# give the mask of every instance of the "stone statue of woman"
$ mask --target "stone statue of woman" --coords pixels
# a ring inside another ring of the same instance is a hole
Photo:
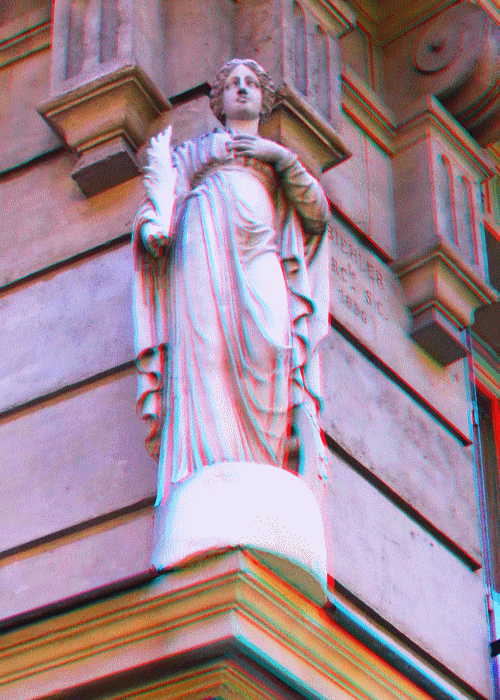
[[[308,471],[315,478],[325,477],[324,449],[318,418],[321,403],[318,346],[328,330],[328,302],[329,286],[326,229],[330,210],[322,188],[287,148],[258,136],[259,123],[271,113],[275,91],[269,74],[252,60],[233,59],[221,69],[210,95],[211,108],[225,127],[169,150],[170,131],[153,140],[146,180],[148,197],[137,216],[134,237],[135,281],[134,308],[139,379],[138,407],[151,429],[145,444],[159,463],[158,505],[165,503],[171,486],[214,464],[234,462],[286,467],[290,445],[300,445],[299,473]]]

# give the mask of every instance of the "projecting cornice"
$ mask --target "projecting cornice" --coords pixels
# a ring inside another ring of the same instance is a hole
[[[236,550],[212,556],[198,563],[160,577],[144,586],[3,635],[0,645],[0,693],[4,697],[26,700],[51,696],[76,699],[104,697],[115,700],[133,697],[129,692],[156,700],[193,700],[204,697],[292,700],[305,697],[344,700],[376,698],[380,700],[427,700],[429,695],[334,621],[328,612],[314,603],[267,568],[249,551]]]
[[[488,145],[500,139],[500,28],[496,20],[481,7],[464,1],[446,9],[413,29],[385,47],[385,66],[388,103],[398,117],[405,109],[407,104],[427,94],[436,96],[447,110],[482,147]]]

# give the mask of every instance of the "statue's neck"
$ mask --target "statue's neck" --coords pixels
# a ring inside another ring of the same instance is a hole
[[[227,131],[234,131],[235,133],[242,134],[257,135],[258,133],[259,119],[255,120],[247,120],[227,119],[226,122],[225,127]]]

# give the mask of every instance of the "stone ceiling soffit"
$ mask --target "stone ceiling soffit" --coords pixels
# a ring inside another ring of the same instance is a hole
[[[456,2],[456,0],[418,0],[414,2],[402,3],[398,0],[352,0],[351,4],[355,9],[358,23],[369,32],[377,44],[383,45],[392,41],[422,24],[440,12]]]
[[[402,3],[397,0],[378,0],[381,7],[377,29],[377,36],[379,44],[384,45],[413,30],[437,15],[448,7],[454,4],[457,0],[418,0],[414,2]]]

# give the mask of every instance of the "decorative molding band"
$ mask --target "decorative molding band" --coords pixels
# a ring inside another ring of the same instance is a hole
[[[373,91],[358,77],[354,71],[347,66],[343,66],[341,78],[342,90],[342,107],[344,112],[360,127],[363,132],[380,146],[384,152],[390,155],[394,153],[395,121],[394,116],[381,100],[377,94]]]
[[[43,22],[24,31],[0,43],[0,69],[7,66],[42,50],[50,48],[50,33],[51,23],[50,22]]]
[[[206,657],[235,655],[261,667],[260,677],[284,683],[291,691],[310,698],[337,698],[341,700],[429,700],[429,695],[331,619],[330,615],[280,579],[247,550],[239,550],[216,554],[192,566],[166,574],[139,588],[86,606],[4,635],[0,641],[1,668],[0,689],[15,700],[27,700],[47,694],[71,690],[73,698],[78,696],[78,688],[106,677],[107,682],[140,668],[143,679],[153,667],[164,679],[178,658],[193,669]],[[166,684],[161,698],[194,697],[189,693],[179,696],[170,693]],[[97,697],[89,692],[82,697]]]

